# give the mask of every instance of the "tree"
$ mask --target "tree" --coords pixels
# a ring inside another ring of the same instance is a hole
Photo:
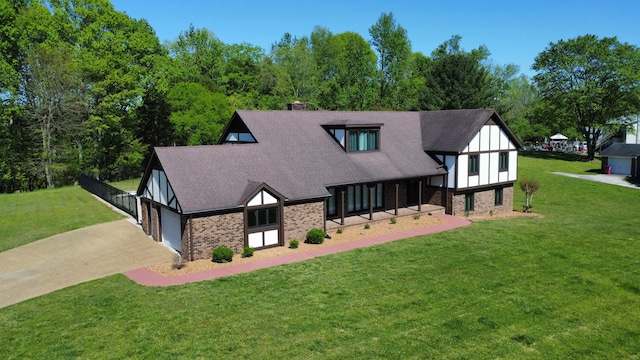
[[[596,143],[603,130],[615,131],[630,126],[624,117],[640,111],[640,52],[636,46],[619,42],[616,37],[599,38],[594,35],[584,35],[573,39],[563,40],[553,43],[536,57],[533,68],[538,73],[533,77],[541,93],[542,103],[547,114],[551,114],[554,121],[573,128],[584,137],[587,143],[588,159],[594,159]]]
[[[488,108],[493,107],[495,103],[496,94],[490,74],[481,62],[489,57],[489,50],[484,45],[467,53],[460,47],[461,36],[456,35],[439,46],[432,54],[432,58],[426,78],[428,91],[421,103],[421,108],[429,110]]]
[[[375,82],[377,57],[365,39],[359,34],[352,32],[345,32],[335,36],[335,41],[337,45],[338,51],[336,62],[335,77],[339,90],[339,94],[335,108],[337,110],[367,110],[371,108],[375,97]]]
[[[306,37],[297,39],[286,32],[282,39],[277,43],[273,45],[270,55],[275,70],[276,82],[274,90],[279,97],[283,104],[294,100],[298,100],[317,107],[318,79],[318,72],[317,65],[312,54],[310,40]]]
[[[539,185],[538,181],[531,179],[522,180],[520,185],[521,189],[525,194],[526,200],[525,204],[523,208],[524,212],[531,212],[533,195],[539,190]]]
[[[73,63],[72,55],[66,48],[52,48],[45,45],[35,45],[28,57],[22,72],[22,95],[27,118],[31,120],[40,136],[40,147],[41,159],[39,167],[43,173],[46,180],[46,188],[54,187],[53,169],[61,151],[57,148],[66,141],[77,145],[79,156],[82,156],[80,139],[88,114],[86,94],[86,88],[81,81],[79,73]]]
[[[408,67],[408,62],[411,55],[411,45],[405,29],[401,26],[397,24],[392,13],[387,14],[383,13],[375,24],[368,30],[371,37],[371,43],[378,53],[379,69],[379,106],[382,108],[393,109],[396,101],[403,95],[399,93],[399,86],[401,81],[406,78]]]
[[[215,36],[211,31],[205,28],[196,30],[192,24],[187,31],[180,33],[177,40],[164,44],[167,50],[174,63],[174,67],[172,73],[172,83],[187,82],[198,82],[212,91],[218,91],[218,87],[222,84],[223,80],[224,44],[219,40]]]
[[[175,145],[211,145],[216,144],[227,122],[231,118],[232,112],[227,97],[219,93],[213,93],[200,84],[196,83],[179,83],[171,89],[167,97],[171,110],[170,120],[175,130]]]
[[[543,138],[548,137],[551,131],[542,119],[545,117],[540,115],[535,112],[539,102],[539,95],[535,85],[531,83],[525,74],[517,77],[507,81],[506,88],[500,98],[500,114],[505,121],[521,141],[531,143],[538,141],[542,142]]]

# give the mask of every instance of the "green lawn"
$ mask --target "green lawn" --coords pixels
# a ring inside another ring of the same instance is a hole
[[[110,182],[109,185],[110,185],[124,191],[129,192],[136,192],[140,182],[140,178],[134,178],[136,179],[132,179],[115,182]]]
[[[96,224],[119,219],[123,217],[95,199],[92,195],[78,186],[13,194],[0,194],[0,252],[19,246],[56,234]]]
[[[521,157],[520,176],[538,179],[542,187],[534,197],[533,211],[544,214],[544,218],[483,221],[462,229],[380,245],[230,277],[168,288],[142,287],[120,275],[86,283],[0,310],[0,357],[4,359],[43,358],[166,358],[287,359],[291,358],[344,359],[378,358],[403,359],[452,358],[616,359],[640,357],[640,234],[637,223],[640,191],[555,175],[547,171],[587,173],[599,167],[599,163],[530,157]],[[524,204],[524,195],[517,189],[514,207]]]

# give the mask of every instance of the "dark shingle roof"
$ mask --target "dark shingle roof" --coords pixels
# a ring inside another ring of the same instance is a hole
[[[599,154],[602,156],[610,156],[631,157],[635,157],[640,156],[640,144],[628,144],[616,143],[611,145],[605,149]]]
[[[433,175],[446,173],[443,168],[423,152],[418,112],[343,112],[315,111],[237,111],[233,118],[240,117],[251,131],[258,143],[254,144],[244,144],[156,148],[155,153],[166,174],[184,213],[226,209],[241,206],[242,201],[258,184],[265,183],[291,201],[325,197],[329,195],[325,186],[355,183],[372,182]],[[321,126],[332,122],[343,123],[346,119],[349,123],[384,124],[380,129],[380,151],[356,153],[347,153]]]
[[[423,142],[423,147],[425,151],[437,153],[458,153],[462,151],[483,126],[491,119],[503,128],[503,129],[517,148],[523,148],[522,144],[493,109],[469,109],[467,110],[449,110],[422,112],[420,118],[422,125],[421,129]]]

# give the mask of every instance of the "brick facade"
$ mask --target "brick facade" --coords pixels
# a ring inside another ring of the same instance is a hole
[[[183,258],[190,259],[193,255],[193,260],[206,259],[211,258],[211,253],[213,249],[219,246],[226,246],[230,248],[237,254],[242,253],[244,245],[244,212],[235,212],[232,213],[202,217],[195,217],[187,221],[183,235]],[[193,249],[189,248],[193,242]],[[188,239],[191,235],[191,240]]]
[[[473,194],[474,198],[474,210],[467,213],[471,214],[490,214],[492,211],[494,214],[505,213],[513,211],[513,203],[514,189],[512,185],[501,188],[503,189],[503,198],[502,205],[495,205],[495,188],[485,190],[481,189],[475,191],[455,192],[450,190],[449,194],[452,214],[461,216],[466,214],[465,207],[465,198],[467,194]]]
[[[158,242],[162,241],[160,230],[160,209],[156,206],[152,206],[150,202],[142,200],[141,203],[141,223],[143,231],[148,235]],[[151,215],[151,219],[149,219],[149,214]],[[151,211],[149,211],[149,207],[151,207]]]
[[[324,229],[324,202],[322,201],[309,203],[286,206],[284,208],[284,241],[286,246],[290,240],[295,239],[303,242],[308,231],[313,228],[317,228]]]
[[[186,219],[183,227],[182,248],[182,254],[185,259],[197,260],[210,258],[212,250],[219,246],[226,246],[230,248],[237,254],[242,253],[245,244],[244,227],[244,213],[240,212],[222,214]],[[324,228],[324,201],[284,206],[283,224],[284,232],[284,245],[286,246],[291,239],[297,239],[303,242],[307,231],[314,227]],[[193,243],[193,249],[190,248]]]

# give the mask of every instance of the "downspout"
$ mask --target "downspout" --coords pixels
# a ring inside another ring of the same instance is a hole
[[[328,198],[326,198],[323,202],[323,230],[326,235],[327,233],[327,229],[326,225],[327,219],[327,206]]]
[[[447,172],[445,175],[445,184],[444,182],[445,190],[445,214],[452,214],[450,213],[449,204],[448,199],[449,201],[449,194],[448,177],[449,173]]]
[[[193,231],[192,229],[193,215],[190,215],[189,220],[189,233],[190,253],[190,261],[194,261],[193,239]]]

